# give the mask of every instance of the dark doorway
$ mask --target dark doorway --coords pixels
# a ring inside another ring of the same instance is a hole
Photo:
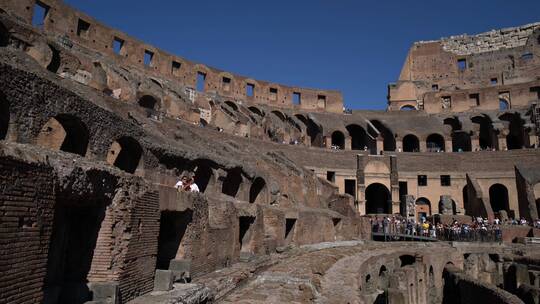
[[[481,149],[490,149],[497,148],[498,146],[495,131],[493,128],[491,119],[487,116],[483,115],[482,116],[478,116],[471,118],[472,122],[480,125],[479,140],[479,144]]]
[[[391,214],[391,206],[390,193],[386,186],[378,183],[375,183],[368,186],[365,191],[366,203],[366,214]]]
[[[345,193],[349,194],[350,195],[356,200],[356,180],[352,179],[345,179]]]
[[[148,95],[144,95],[139,99],[138,103],[141,107],[152,110],[157,110],[158,106],[158,101],[152,96]]]
[[[194,164],[196,168],[194,169],[195,174],[194,178],[195,182],[199,188],[200,192],[205,192],[212,183],[213,173],[212,166],[216,167],[214,163],[208,160],[195,160]]]
[[[89,133],[85,124],[78,118],[69,114],[60,114],[55,117],[50,119],[43,127],[38,137],[38,141],[41,141],[41,144],[47,147],[67,152],[85,156],[87,150],[89,138]]]
[[[239,243],[240,251],[243,252],[251,252],[252,228],[253,225],[255,221],[255,217],[244,216],[240,216],[242,217],[239,217]]]
[[[508,150],[515,149],[522,149],[525,145],[525,135],[524,122],[521,118],[519,114],[515,113],[516,114],[507,113],[500,117],[501,120],[509,122],[509,133],[506,137],[506,142]]]
[[[252,203],[258,202],[259,203],[265,203],[266,199],[266,183],[264,179],[260,177],[257,177],[252,184],[250,188],[249,202]]]
[[[6,27],[1,23],[0,24],[0,47],[4,47],[8,45],[9,43],[9,33]]]
[[[395,151],[396,147],[396,144],[395,137],[392,131],[384,125],[384,124],[377,120],[376,120],[371,121],[371,122],[383,136],[383,150],[386,151]]]
[[[6,139],[9,127],[10,114],[9,109],[9,104],[5,98],[0,94],[0,140],[2,140]]]
[[[500,184],[493,184],[489,189],[490,204],[492,208],[493,212],[498,212],[502,210],[509,212],[508,190],[507,189],[504,185]]]
[[[90,270],[100,228],[105,215],[105,206],[101,204],[94,206],[78,206],[72,202],[65,200],[60,200],[56,202],[53,227],[48,253],[47,268],[44,286],[44,298],[43,303],[50,304],[72,303],[77,304],[91,300],[91,295],[87,286],[88,281],[87,277]]]
[[[160,228],[158,239],[158,250],[156,266],[157,269],[169,269],[170,260],[176,259],[178,255],[183,256],[183,252],[179,252],[179,249],[184,250],[181,246],[183,239],[188,227],[192,220],[192,211],[190,210],[181,212],[175,211],[161,211]]]
[[[351,138],[351,149],[354,150],[360,150],[369,149],[368,138],[366,131],[361,126],[354,124],[350,125],[349,124],[346,128]]]
[[[225,178],[222,185],[222,193],[230,196],[235,197],[238,193],[241,184],[243,180],[242,177],[240,168],[234,168],[230,170],[229,170],[226,177]]]
[[[426,141],[427,151],[430,152],[440,152],[445,150],[445,142],[443,137],[439,134],[432,134],[427,137]]]
[[[468,187],[468,185],[465,185],[462,190],[463,204],[465,211],[465,215],[469,215],[472,216],[473,214],[471,203],[469,200]]]
[[[50,48],[52,53],[52,57],[50,62],[47,67],[47,70],[53,73],[58,73],[59,70],[61,65],[61,56],[60,51],[51,45],[49,45]]]
[[[332,146],[336,147],[339,149],[343,150],[345,147],[345,139],[344,134],[340,131],[334,131],[332,134],[331,138],[331,142]]]
[[[472,149],[471,142],[471,138],[468,132],[458,131],[458,132],[454,132],[452,135],[452,142],[453,152],[462,152],[471,151]]]
[[[419,141],[417,137],[415,135],[409,134],[410,135],[406,135],[403,139],[403,151],[406,152],[419,152]]]
[[[296,219],[291,218],[287,218],[286,220],[285,231],[285,237],[284,235],[285,242],[286,244],[290,244],[293,240],[294,236],[294,230],[296,222]]]
[[[402,255],[399,257],[400,261],[400,267],[408,266],[409,265],[413,265],[416,261],[416,260],[415,256],[409,255]]]
[[[134,139],[130,137],[123,137],[116,141],[120,145],[120,150],[114,162],[114,166],[122,170],[132,174],[135,172],[139,165],[142,155],[143,151],[141,147],[138,142]]]

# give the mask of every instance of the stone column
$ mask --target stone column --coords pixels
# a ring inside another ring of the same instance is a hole
[[[501,134],[497,136],[498,144],[498,150],[504,151],[502,150],[507,150],[507,146],[506,137],[504,134]]]
[[[377,155],[380,155],[383,150],[384,152],[384,139],[379,135],[376,139],[376,151]]]
[[[480,150],[479,137],[476,135],[472,135],[471,138],[471,150],[473,151]]]
[[[352,138],[350,136],[346,136],[348,137],[345,137],[344,146],[344,150],[351,150],[352,148]]]
[[[427,152],[427,143],[425,139],[421,140],[419,140],[419,148],[420,152]]]
[[[325,144],[326,148],[331,148],[332,142],[331,137],[325,136],[324,139]]]
[[[391,188],[391,193],[392,209],[391,211],[393,214],[398,213],[399,215],[400,211],[400,205],[399,190],[399,186],[396,186],[392,185]]]
[[[403,152],[403,142],[401,138],[400,139],[396,138],[396,152],[401,151]]]
[[[445,138],[445,152],[453,152],[453,147],[452,138]]]

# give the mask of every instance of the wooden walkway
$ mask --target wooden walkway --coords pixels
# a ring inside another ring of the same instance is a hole
[[[415,235],[401,234],[386,234],[378,232],[372,232],[372,239],[375,241],[413,241],[430,242],[434,242],[439,241],[439,240],[435,238]]]

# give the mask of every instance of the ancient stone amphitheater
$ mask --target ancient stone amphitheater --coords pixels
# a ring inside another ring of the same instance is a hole
[[[341,92],[302,88],[243,77],[172,55],[111,28],[57,0],[1,0],[0,5],[0,303],[481,303],[539,303],[540,279],[539,229],[529,225],[508,225],[506,219],[525,219],[530,224],[537,220],[540,206],[540,23],[498,30],[471,36],[464,35],[415,43],[410,49],[397,82],[389,85],[387,111],[344,110]],[[474,217],[503,220],[498,240],[466,239],[440,240],[430,236],[404,236],[397,230],[383,231],[383,243],[371,223],[379,223],[383,214],[406,220],[426,219],[438,223],[471,223]],[[174,186],[181,176],[193,176],[201,192],[178,191]]]

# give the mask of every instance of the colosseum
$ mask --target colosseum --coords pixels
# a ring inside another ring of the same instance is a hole
[[[58,0],[1,0],[0,13],[0,304],[23,303],[67,304],[220,303],[475,303],[540,303],[540,141],[540,23],[414,43],[409,50],[397,81],[389,85],[386,111],[345,110],[341,91],[303,88],[259,80],[224,71],[165,52],[106,25]]]

